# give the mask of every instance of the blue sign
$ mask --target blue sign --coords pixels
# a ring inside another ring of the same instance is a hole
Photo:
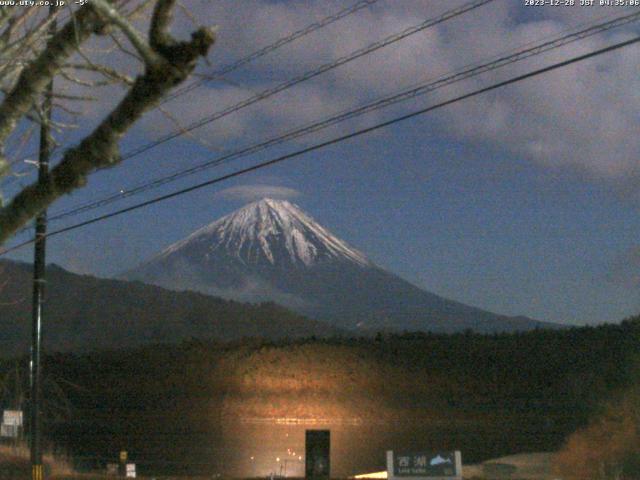
[[[388,475],[389,479],[398,478],[408,478],[419,477],[423,479],[454,479],[461,478],[462,473],[461,456],[460,451],[442,451],[438,452],[387,452],[387,459]]]

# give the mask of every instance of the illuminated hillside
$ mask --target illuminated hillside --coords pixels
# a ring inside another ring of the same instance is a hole
[[[463,334],[451,336],[418,334],[367,339],[304,340],[280,343],[246,341],[230,344],[191,342],[176,346],[163,345],[84,356],[58,356],[50,358],[46,367],[48,374],[82,386],[83,390],[69,389],[69,398],[75,409],[71,420],[48,425],[49,435],[78,455],[105,457],[125,445],[144,471],[160,475],[170,464],[175,472],[226,473],[241,475],[265,475],[285,467],[291,475],[301,467],[300,453],[306,428],[329,428],[332,432],[335,475],[377,470],[384,465],[384,450],[391,448],[460,448],[467,463],[525,451],[549,451],[559,448],[567,436],[586,423],[599,404],[633,382],[639,325],[638,321],[604,327],[490,336]]]

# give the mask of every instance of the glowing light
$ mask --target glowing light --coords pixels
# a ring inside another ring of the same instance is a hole
[[[276,462],[279,462],[280,460],[280,459],[278,456],[276,459]]]
[[[356,475],[350,478],[359,479],[387,479],[387,471],[383,471],[381,472],[377,472],[365,474]]]

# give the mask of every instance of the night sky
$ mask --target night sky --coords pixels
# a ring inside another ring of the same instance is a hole
[[[200,227],[261,196],[289,199],[341,238],[365,253],[377,264],[434,293],[495,312],[579,325],[618,321],[640,312],[640,196],[638,192],[640,141],[640,78],[637,74],[640,48],[636,45],[483,95],[271,167],[51,239],[47,259],[75,272],[107,276],[123,272]],[[557,36],[583,25],[631,12],[621,7],[526,6],[524,0],[498,0],[326,73],[193,132],[193,137],[181,137],[91,177],[88,186],[50,207],[51,215],[201,162],[424,81]],[[383,0],[164,105],[170,116],[184,125],[463,3],[459,1]],[[344,1],[193,0],[186,3],[199,23],[219,25],[219,40],[198,72],[207,73],[353,3]],[[51,223],[52,230],[262,161],[432,104],[527,71],[633,37],[639,30],[635,23],[455,85],[243,159],[210,169],[166,186],[78,216]],[[174,121],[154,110],[122,142],[124,153],[176,128]],[[99,120],[121,89],[113,88],[100,93],[100,100],[86,107],[77,130],[62,135],[69,146]],[[124,56],[99,52],[93,54],[118,68],[136,69]],[[185,35],[194,28],[189,18],[178,10],[174,31]],[[11,196],[19,184],[34,180],[32,174],[11,182],[4,190]],[[31,246],[13,254],[11,258],[31,260]],[[60,80],[58,89],[74,89]],[[7,245],[27,238],[22,234]]]

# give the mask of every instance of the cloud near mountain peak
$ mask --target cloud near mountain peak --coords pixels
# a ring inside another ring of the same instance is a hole
[[[263,198],[284,199],[290,199],[299,197],[302,195],[300,191],[289,187],[261,184],[249,184],[247,185],[241,185],[227,188],[217,193],[220,197],[247,202],[258,200]]]

